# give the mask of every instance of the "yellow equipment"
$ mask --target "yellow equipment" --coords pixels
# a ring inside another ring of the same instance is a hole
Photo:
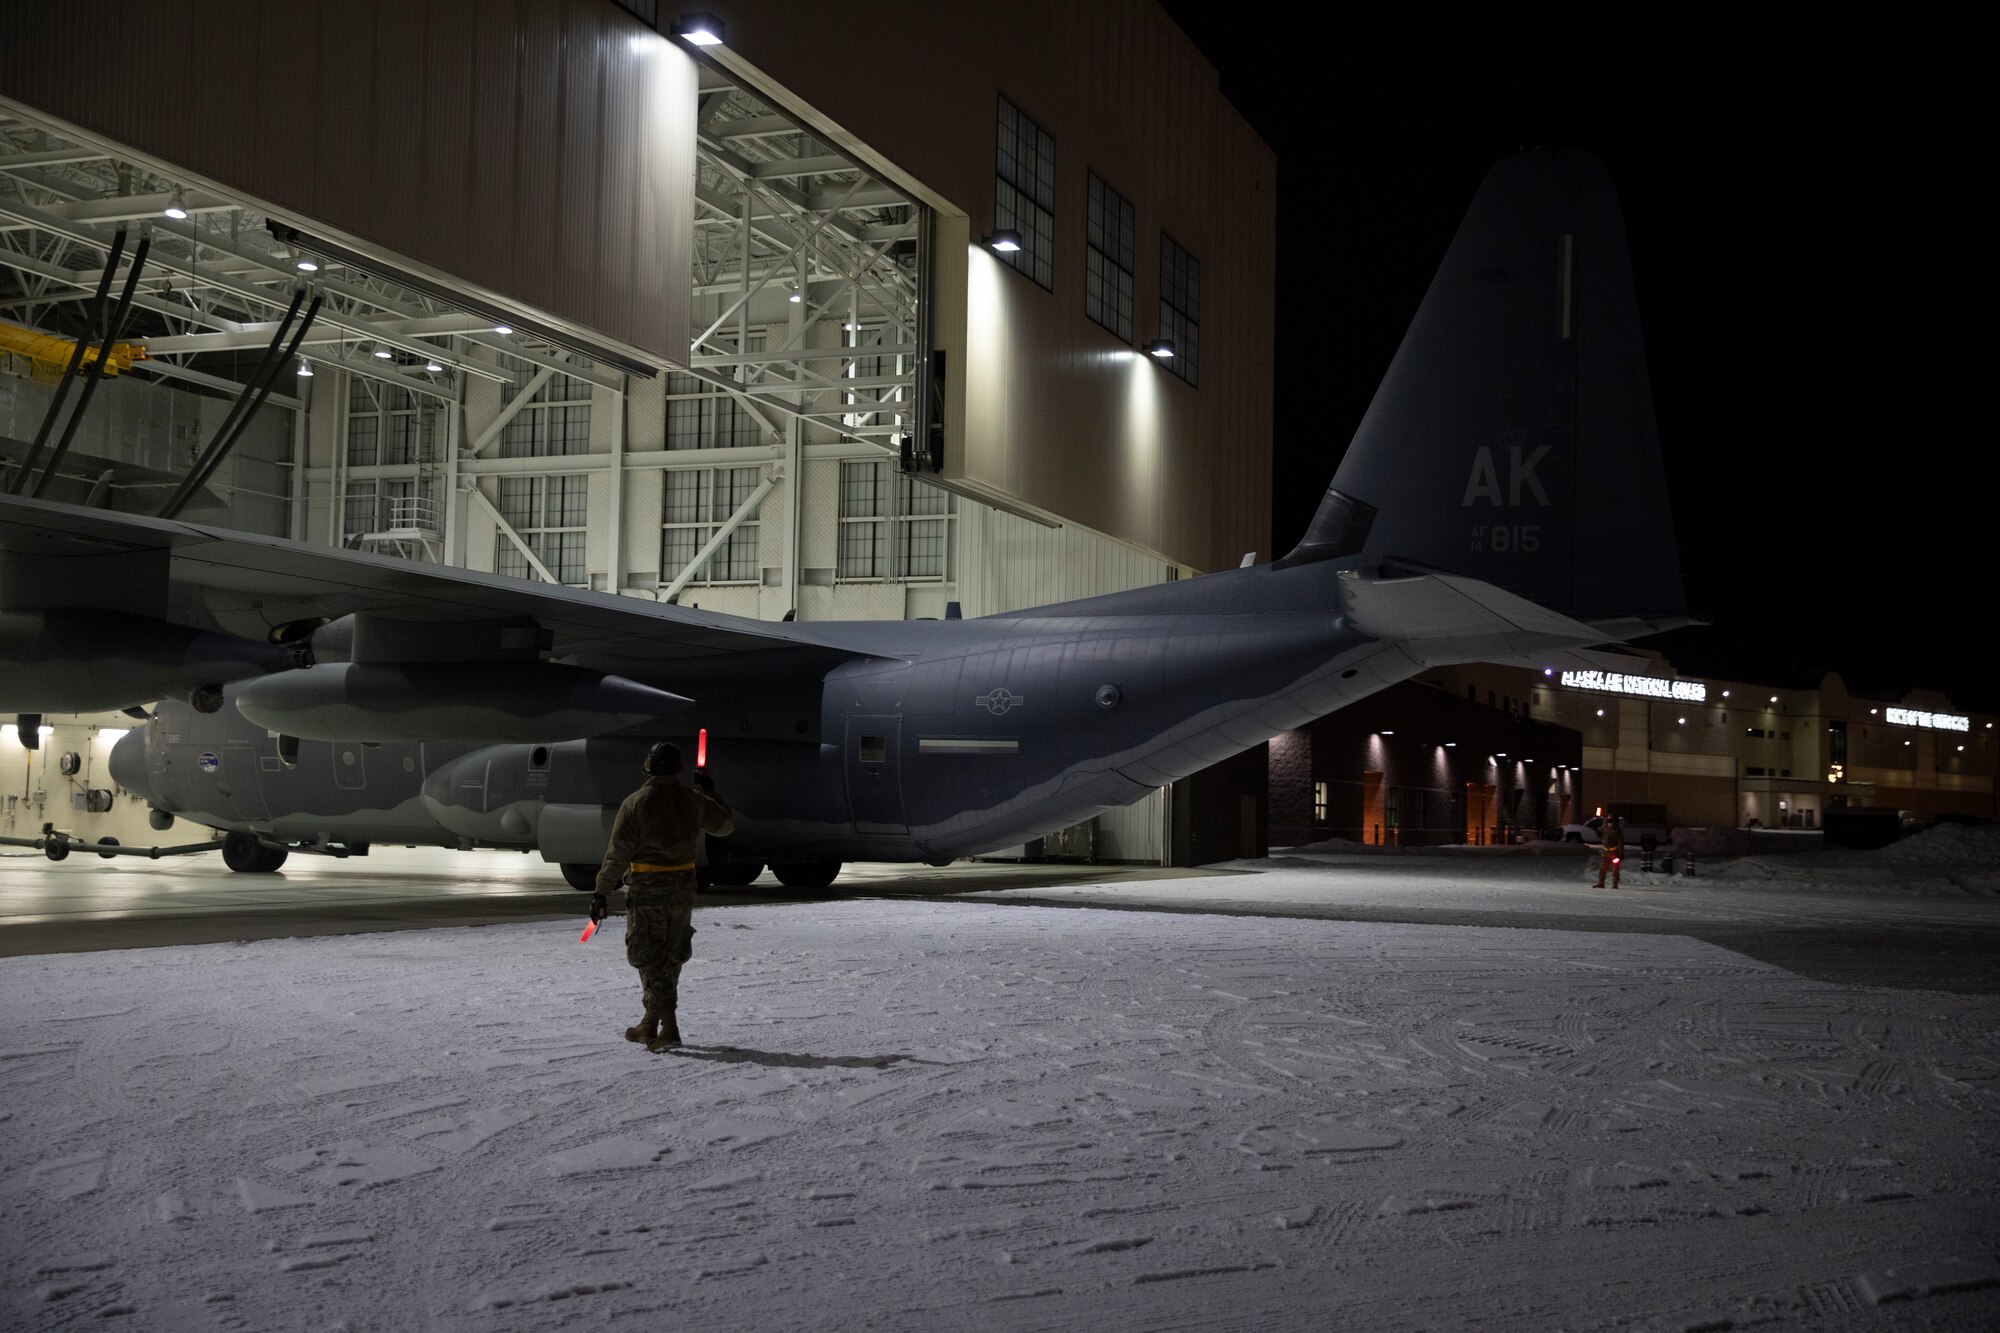
[[[0,322],[0,353],[22,357],[33,364],[32,378],[45,382],[60,378],[74,352],[76,340]],[[118,342],[111,345],[103,373],[108,376],[114,376],[130,368],[132,363],[146,358],[146,350],[136,343]],[[80,370],[86,368],[97,358],[98,348],[92,345],[86,348]]]

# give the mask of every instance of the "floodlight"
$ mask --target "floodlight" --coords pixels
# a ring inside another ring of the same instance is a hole
[[[1011,253],[1020,251],[1023,247],[1023,241],[1020,231],[1012,229],[998,229],[981,238],[985,245],[999,253]]]
[[[189,215],[185,205],[184,191],[177,187],[172,193],[169,203],[163,212],[166,217],[176,220],[186,220]]]
[[[373,356],[378,359],[392,359],[392,352],[386,348],[378,347],[373,351]]]
[[[724,25],[720,19],[710,13],[692,13],[683,15],[674,29],[675,35],[692,45],[703,47],[720,45],[723,41]]]
[[[514,331],[510,325],[504,324],[498,324],[493,327],[493,333],[504,336],[511,335]]]
[[[313,377],[314,372],[311,368],[310,363],[302,358],[300,362],[296,373],[298,377]]]
[[[433,359],[426,362],[425,368],[427,372],[434,373],[440,372],[445,368],[437,361]]]
[[[1171,341],[1163,339],[1156,339],[1147,344],[1145,350],[1147,354],[1157,359],[1163,360],[1172,359],[1175,355],[1175,347]]]
[[[301,257],[296,262],[296,267],[299,271],[309,273],[318,271],[321,265],[309,258]]]
[[[789,295],[788,299],[790,303],[800,303],[803,297],[799,291],[795,288]]]

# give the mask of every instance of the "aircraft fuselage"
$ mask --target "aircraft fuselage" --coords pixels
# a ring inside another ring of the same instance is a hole
[[[535,848],[551,861],[586,862],[601,858],[613,809],[638,782],[641,757],[654,739],[677,739],[692,762],[696,728],[708,730],[708,770],[737,814],[730,854],[759,860],[942,860],[1011,845],[1123,804],[1410,674],[1417,666],[1406,654],[1348,628],[1337,614],[1257,609],[1266,600],[1296,605],[1301,584],[1315,584],[1333,609],[1332,569],[1324,565],[1290,572],[1261,567],[1198,579],[1216,612],[1187,614],[1189,584],[1169,602],[1150,588],[1026,614],[969,620],[814,626],[830,641],[850,641],[868,652],[809,680],[733,658],[705,673],[697,663],[676,671],[671,688],[698,701],[693,709],[629,733],[545,745],[324,742],[280,738],[241,716],[231,688],[212,715],[171,701],[121,745],[114,773],[164,811],[289,842],[382,842]]]

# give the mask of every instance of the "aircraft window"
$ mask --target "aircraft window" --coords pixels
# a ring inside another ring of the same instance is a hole
[[[886,762],[886,738],[882,736],[863,736],[860,741],[859,759],[863,763],[881,764]]]

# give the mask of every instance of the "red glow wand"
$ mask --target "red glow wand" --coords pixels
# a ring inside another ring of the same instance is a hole
[[[587,942],[598,929],[599,922],[592,920],[587,925],[579,937],[580,942]]]
[[[705,727],[698,730],[696,767],[698,773],[705,770],[706,762],[707,730]]]

